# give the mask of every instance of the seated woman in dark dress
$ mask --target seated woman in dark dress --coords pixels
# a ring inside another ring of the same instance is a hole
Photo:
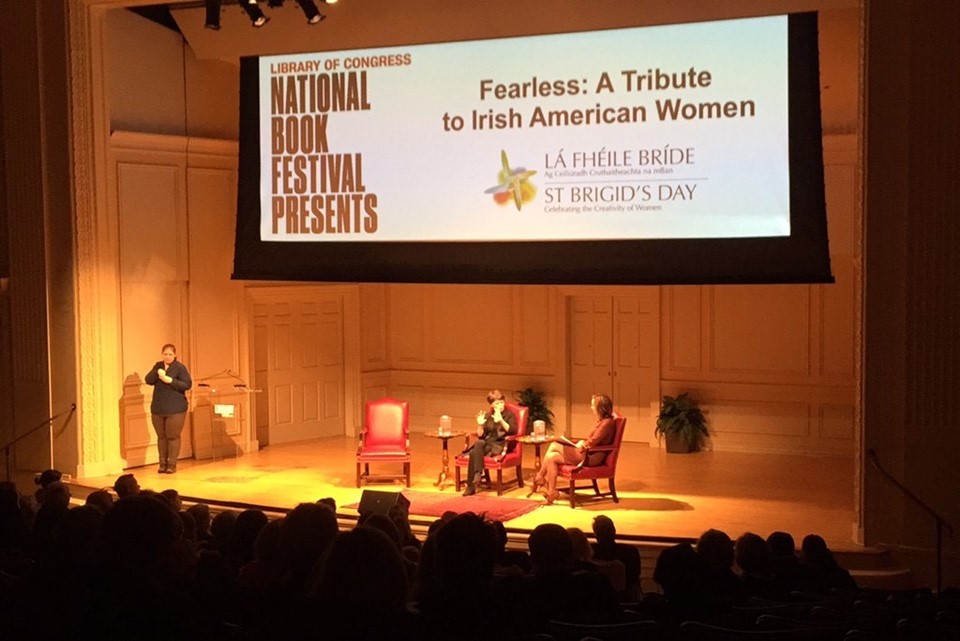
[[[592,447],[611,444],[615,435],[615,423],[613,417],[613,403],[609,396],[602,394],[594,394],[591,399],[591,409],[597,417],[597,422],[588,437],[577,442],[575,446],[564,444],[558,441],[550,444],[542,460],[542,465],[534,480],[534,491],[546,485],[546,504],[553,504],[559,493],[555,485],[560,466],[564,464],[577,465],[583,461],[586,451]],[[585,465],[599,465],[605,457],[605,452],[590,453]]]

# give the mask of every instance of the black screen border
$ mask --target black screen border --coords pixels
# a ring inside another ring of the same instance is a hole
[[[830,267],[824,187],[817,14],[810,12],[788,15],[790,237],[718,239],[663,239],[606,241],[472,242],[267,242],[260,240],[260,193],[258,57],[241,58],[240,125],[236,235],[233,280],[337,282],[616,285],[818,283],[834,283]]]

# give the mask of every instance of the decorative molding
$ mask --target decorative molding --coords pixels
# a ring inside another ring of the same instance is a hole
[[[79,405],[78,419],[80,442],[80,458],[77,470],[88,468],[101,458],[103,447],[103,418],[98,381],[102,367],[100,346],[101,334],[96,312],[99,295],[97,277],[97,214],[96,111],[104,106],[103,95],[95,96],[94,73],[99,74],[102,64],[99,31],[99,13],[92,15],[92,11],[83,0],[71,0],[68,11],[69,67],[71,90],[71,121],[74,188],[74,206],[77,266],[78,365]],[[97,55],[99,64],[95,67],[92,55]]]
[[[109,143],[112,150],[126,150],[175,153],[180,155],[187,154],[187,167],[204,167],[209,164],[204,161],[215,160],[214,167],[221,167],[223,159],[230,161],[230,165],[235,169],[238,161],[239,143],[234,140],[203,138],[194,138],[177,135],[124,131],[111,131]]]

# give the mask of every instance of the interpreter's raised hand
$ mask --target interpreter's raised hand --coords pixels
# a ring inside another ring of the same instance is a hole
[[[476,420],[477,424],[482,426],[486,421],[486,417],[485,412],[481,411],[479,412],[478,412],[476,416]]]

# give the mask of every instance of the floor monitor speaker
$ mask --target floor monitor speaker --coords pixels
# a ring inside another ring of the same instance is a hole
[[[371,512],[379,514],[387,515],[390,509],[395,505],[401,505],[406,508],[409,508],[410,502],[402,493],[398,492],[363,490],[357,511],[362,515],[367,512]]]

